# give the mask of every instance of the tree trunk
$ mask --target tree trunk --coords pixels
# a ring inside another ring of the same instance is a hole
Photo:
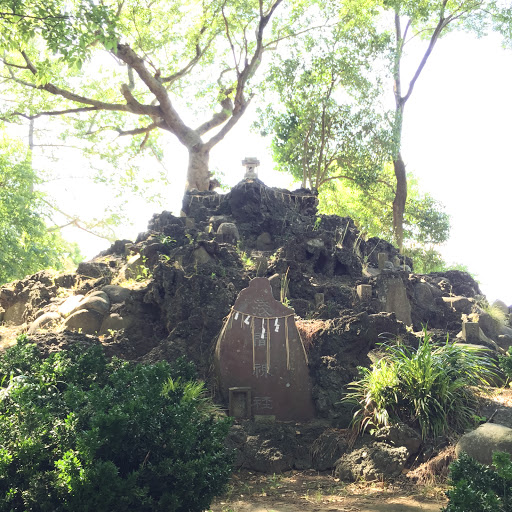
[[[393,201],[393,226],[395,241],[400,251],[402,251],[403,243],[403,227],[405,207],[407,196],[407,180],[405,166],[400,151],[393,162],[396,181],[396,190],[395,197]]]
[[[198,145],[188,148],[189,153],[189,161],[187,174],[186,191],[189,191],[196,188],[199,191],[205,191],[209,190],[210,183],[209,158],[209,149],[206,149],[204,145]]]

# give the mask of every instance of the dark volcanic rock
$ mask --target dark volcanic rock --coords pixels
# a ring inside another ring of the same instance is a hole
[[[367,481],[379,480],[393,478],[399,476],[404,468],[407,460],[410,454],[405,447],[392,447],[384,443],[372,443],[368,445],[345,454],[336,462],[335,475],[343,481],[356,481],[361,479]]]
[[[418,339],[406,330],[405,322],[418,332],[426,325],[442,339],[455,337],[460,332],[462,318],[479,320],[486,335],[505,345],[511,333],[496,328],[478,307],[479,286],[470,275],[458,270],[419,276],[411,271],[412,263],[391,244],[378,238],[363,239],[351,218],[317,214],[317,194],[303,189],[292,191],[267,187],[260,180],[244,180],[226,194],[192,191],[184,196],[182,218],[165,211],[152,217],[147,230],[134,241],[120,240],[91,261],[80,263],[76,273],[58,276],[46,271],[0,287],[0,313],[4,321],[19,325],[29,324],[40,318],[33,328],[62,325],[67,314],[59,309],[68,297],[87,294],[90,308],[77,313],[90,316],[90,332],[101,331],[101,338],[71,332],[30,334],[45,353],[67,347],[71,343],[102,343],[107,354],[137,361],[175,360],[181,355],[193,360],[214,394],[217,388],[212,369],[214,347],[225,317],[229,314],[237,296],[253,277],[269,277],[273,296],[293,307],[308,359],[316,417],[324,423],[299,424],[291,423],[260,424],[247,421],[234,426],[227,443],[238,450],[238,466],[270,472],[305,468],[330,469],[338,459],[338,474],[350,477],[380,478],[384,467],[386,476],[400,472],[409,454],[416,451],[414,434],[391,430],[377,434],[380,442],[370,441],[349,457],[351,439],[345,430],[353,416],[352,407],[342,400],[348,384],[359,377],[358,366],[369,366],[378,355],[377,344],[383,341],[393,343],[397,337],[413,346]],[[378,270],[378,253],[387,253],[388,269]],[[230,226],[230,235],[216,232],[222,224]],[[130,273],[128,260],[136,258],[136,269]],[[357,285],[365,285],[365,299],[357,291]],[[109,296],[99,300],[101,290]],[[67,324],[79,319],[70,317]]]

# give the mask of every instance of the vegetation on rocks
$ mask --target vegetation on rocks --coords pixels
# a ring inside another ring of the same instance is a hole
[[[75,345],[42,359],[36,346],[23,336],[0,359],[1,388],[0,405],[0,511],[150,511],[199,512],[208,507],[213,496],[221,492],[231,473],[231,456],[222,445],[230,424],[227,419],[215,419],[201,383],[189,381],[190,367],[182,362],[174,369],[164,361],[153,364],[132,364],[116,359],[107,362],[100,345]]]
[[[401,421],[420,428],[423,438],[430,437],[434,438],[453,430],[459,432],[472,423],[476,408],[476,400],[468,386],[482,384],[488,384],[488,380],[496,373],[494,363],[476,347],[458,345],[447,339],[445,344],[435,344],[428,333],[424,331],[424,335],[416,350],[403,344],[383,346],[385,351],[382,358],[373,364],[371,368],[360,368],[361,378],[349,386],[350,391],[344,399],[356,404],[358,408],[354,416],[354,424],[363,430],[369,427],[378,427]]]

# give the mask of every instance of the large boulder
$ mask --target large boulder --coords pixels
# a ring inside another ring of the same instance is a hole
[[[28,330],[28,334],[30,335],[35,333],[41,329],[49,329],[54,328],[59,325],[61,321],[61,315],[57,312],[47,312],[42,315],[35,320],[30,326]]]
[[[508,453],[512,455],[512,428],[497,424],[491,423],[484,423],[474,430],[462,436],[459,440],[456,446],[456,455],[459,456],[463,451],[479,462],[488,465],[492,464],[492,456],[494,451],[500,451]]]
[[[71,296],[64,300],[64,302],[58,306],[58,311],[61,316],[65,318],[69,316],[70,314],[76,310],[81,301],[85,297],[80,294]]]
[[[103,315],[95,311],[82,309],[75,312],[66,319],[64,323],[64,328],[81,333],[88,334],[95,334],[99,332],[103,319]]]
[[[97,312],[102,316],[106,315],[109,311],[110,307],[110,300],[107,294],[101,291],[97,291],[85,297],[79,304],[76,309],[76,311],[84,309]]]
[[[130,289],[122,286],[116,285],[107,285],[102,288],[102,291],[106,293],[112,304],[122,303],[127,300],[131,293]]]

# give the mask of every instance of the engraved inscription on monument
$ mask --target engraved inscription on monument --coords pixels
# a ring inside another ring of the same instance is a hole
[[[227,319],[217,342],[215,359],[220,391],[226,401],[229,397],[229,390],[235,388],[250,388],[252,397],[251,402],[252,415],[274,415],[279,420],[306,420],[314,417],[314,408],[311,396],[311,387],[305,350],[295,325],[293,310],[273,298],[270,282],[265,278],[255,278],[250,282],[249,287],[241,291]]]

